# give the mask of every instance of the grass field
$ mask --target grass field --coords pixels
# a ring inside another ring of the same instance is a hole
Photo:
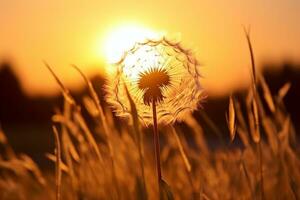
[[[136,108],[132,100],[129,120],[116,119],[111,108],[102,106],[91,83],[79,69],[75,67],[82,76],[90,91],[83,99],[82,105],[75,101],[69,91],[58,78],[49,66],[48,67],[61,89],[65,101],[52,117],[53,125],[53,136],[55,140],[55,151],[46,154],[56,167],[55,172],[42,172],[31,158],[23,154],[16,154],[9,144],[3,131],[0,132],[0,142],[4,149],[4,153],[0,157],[0,199],[8,200],[21,199],[69,199],[88,200],[99,199],[160,199],[194,199],[212,200],[217,199],[300,199],[300,161],[297,135],[289,114],[285,109],[284,98],[291,84],[287,83],[275,94],[271,94],[268,85],[262,76],[255,69],[254,57],[251,49],[252,67],[252,84],[244,95],[232,94],[228,102],[228,112],[219,114],[227,118],[228,124],[228,132],[218,133],[218,125],[211,118],[208,125],[218,134],[222,134],[217,148],[212,148],[205,137],[203,126],[192,114],[184,115],[184,122],[159,125],[158,129],[161,147],[159,156],[161,164],[162,179],[159,187],[157,183],[157,165],[154,154],[154,146],[152,140],[152,125],[144,126],[138,119]],[[89,117],[83,117],[82,110],[89,112]]]

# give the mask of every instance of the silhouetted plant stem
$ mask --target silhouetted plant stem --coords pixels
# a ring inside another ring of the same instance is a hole
[[[137,130],[138,130],[138,127],[136,127],[135,132],[136,130],[135,136],[136,134],[137,140],[137,144],[139,156],[139,162],[141,170],[143,189],[144,191],[142,195],[143,195],[143,200],[147,200],[148,198],[147,199],[146,184],[145,178],[144,165],[144,159],[142,151],[142,141],[143,143],[142,134],[139,132],[141,131],[136,131]]]
[[[52,127],[55,138],[55,146],[56,164],[55,168],[56,180],[56,200],[60,200],[61,198],[61,175],[62,177],[60,165],[61,165],[61,146],[58,131],[54,125],[53,127]]]
[[[260,180],[261,186],[260,184],[261,188],[261,199],[263,200],[265,199],[264,190],[264,185],[263,170],[263,166],[262,168],[263,163],[262,156],[262,152],[261,141],[257,144],[258,146],[259,161],[260,173]]]
[[[110,136],[109,131],[110,133],[109,127],[108,129],[106,117],[104,113],[103,109],[100,103],[100,100],[94,88],[94,87],[90,81],[86,76],[80,69],[80,68],[75,65],[72,65],[79,73],[83,78],[89,90],[90,95],[92,98],[94,102],[99,113],[98,118],[99,116],[99,121],[102,123],[108,147],[110,160],[112,168],[112,173],[113,171],[112,177],[114,184],[116,188],[116,192],[117,198],[120,198],[120,189],[116,173],[115,161],[114,156],[114,151]]]
[[[193,194],[192,192],[193,198],[191,199],[197,199],[197,192],[194,185],[191,172],[191,165],[189,160],[184,150],[183,146],[181,142],[178,134],[176,130],[172,125],[171,127],[171,132],[172,132],[177,144],[179,151],[185,167],[185,169],[187,176],[189,182],[192,189]]]
[[[263,165],[262,155],[261,144],[261,140],[259,130],[259,126],[260,126],[259,122],[259,118],[257,112],[257,102],[258,97],[256,83],[257,83],[256,72],[256,67],[255,62],[254,53],[251,41],[250,34],[250,29],[247,30],[244,26],[245,35],[247,40],[247,41],[250,54],[252,70],[252,81],[253,101],[253,105],[255,105],[254,110],[255,130],[256,128],[255,132],[259,134],[257,134],[258,139],[255,142],[257,146],[257,152],[259,160],[260,180],[260,185],[261,199],[263,200],[265,199],[264,194],[264,190],[263,171],[262,167]]]
[[[140,138],[138,142],[139,142],[138,147],[140,162],[140,167],[142,172],[143,188],[144,190],[143,197],[145,200],[147,199],[146,190],[147,192],[146,185],[145,173],[144,166],[144,159],[142,151],[142,146],[141,148],[142,144],[141,145],[142,141],[141,139],[143,139],[139,136]],[[140,134],[140,133],[141,132],[137,133]]]
[[[157,179],[159,191],[159,195],[160,195],[162,190],[161,189],[161,184],[160,184],[162,179],[161,172],[160,154],[159,133],[158,135],[158,131],[157,118],[156,107],[156,103],[154,99],[152,100],[153,116],[153,138],[155,154],[156,164],[157,175]]]

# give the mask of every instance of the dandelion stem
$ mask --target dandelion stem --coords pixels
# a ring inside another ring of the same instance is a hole
[[[154,137],[153,137],[156,162],[157,178],[159,191],[159,195],[160,195],[162,190],[161,189],[161,184],[160,184],[162,179],[161,172],[160,154],[159,133],[158,135],[158,131],[157,118],[156,108],[156,104],[155,99],[152,100],[153,116],[153,131]]]

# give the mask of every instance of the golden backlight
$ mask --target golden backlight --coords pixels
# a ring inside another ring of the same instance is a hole
[[[284,60],[298,61],[300,48],[300,28],[299,24],[300,14],[300,1],[294,0],[284,1],[280,0],[264,1],[257,0],[235,1],[218,1],[218,5],[213,1],[201,1],[197,0],[185,1],[168,0],[162,1],[144,1],[140,4],[135,1],[114,1],[94,0],[84,3],[70,0],[62,1],[41,1],[29,0],[25,1],[9,0],[0,2],[0,61],[5,60],[11,62],[25,93],[34,96],[44,95],[48,96],[58,93],[58,87],[44,66],[42,60],[46,60],[58,74],[68,88],[77,89],[82,83],[76,72],[70,68],[70,64],[76,64],[89,76],[93,76],[110,69],[106,63],[117,61],[125,50],[138,40],[158,34],[157,30],[162,30],[172,34],[180,32],[184,43],[189,48],[195,50],[203,67],[201,71],[204,78],[202,83],[205,89],[209,92],[209,96],[226,94],[235,89],[247,86],[250,82],[249,71],[249,54],[243,31],[242,25],[250,25],[254,51],[258,68],[266,62],[280,63]]]
[[[104,53],[106,61],[109,63],[114,63],[119,61],[122,57],[125,51],[131,48],[136,42],[140,42],[145,40],[146,39],[151,39],[159,37],[159,33],[146,28],[139,25],[123,25],[116,28],[115,28],[107,34],[106,39],[104,40],[102,52]]]

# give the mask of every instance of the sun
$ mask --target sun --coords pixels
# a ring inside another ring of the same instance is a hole
[[[125,51],[132,47],[136,42],[140,42],[145,40],[146,39],[154,39],[159,37],[160,33],[154,31],[144,27],[137,25],[125,25],[118,27],[109,32],[105,38],[103,47],[102,52],[104,53],[106,61],[109,63],[114,63],[119,61],[122,57]]]

